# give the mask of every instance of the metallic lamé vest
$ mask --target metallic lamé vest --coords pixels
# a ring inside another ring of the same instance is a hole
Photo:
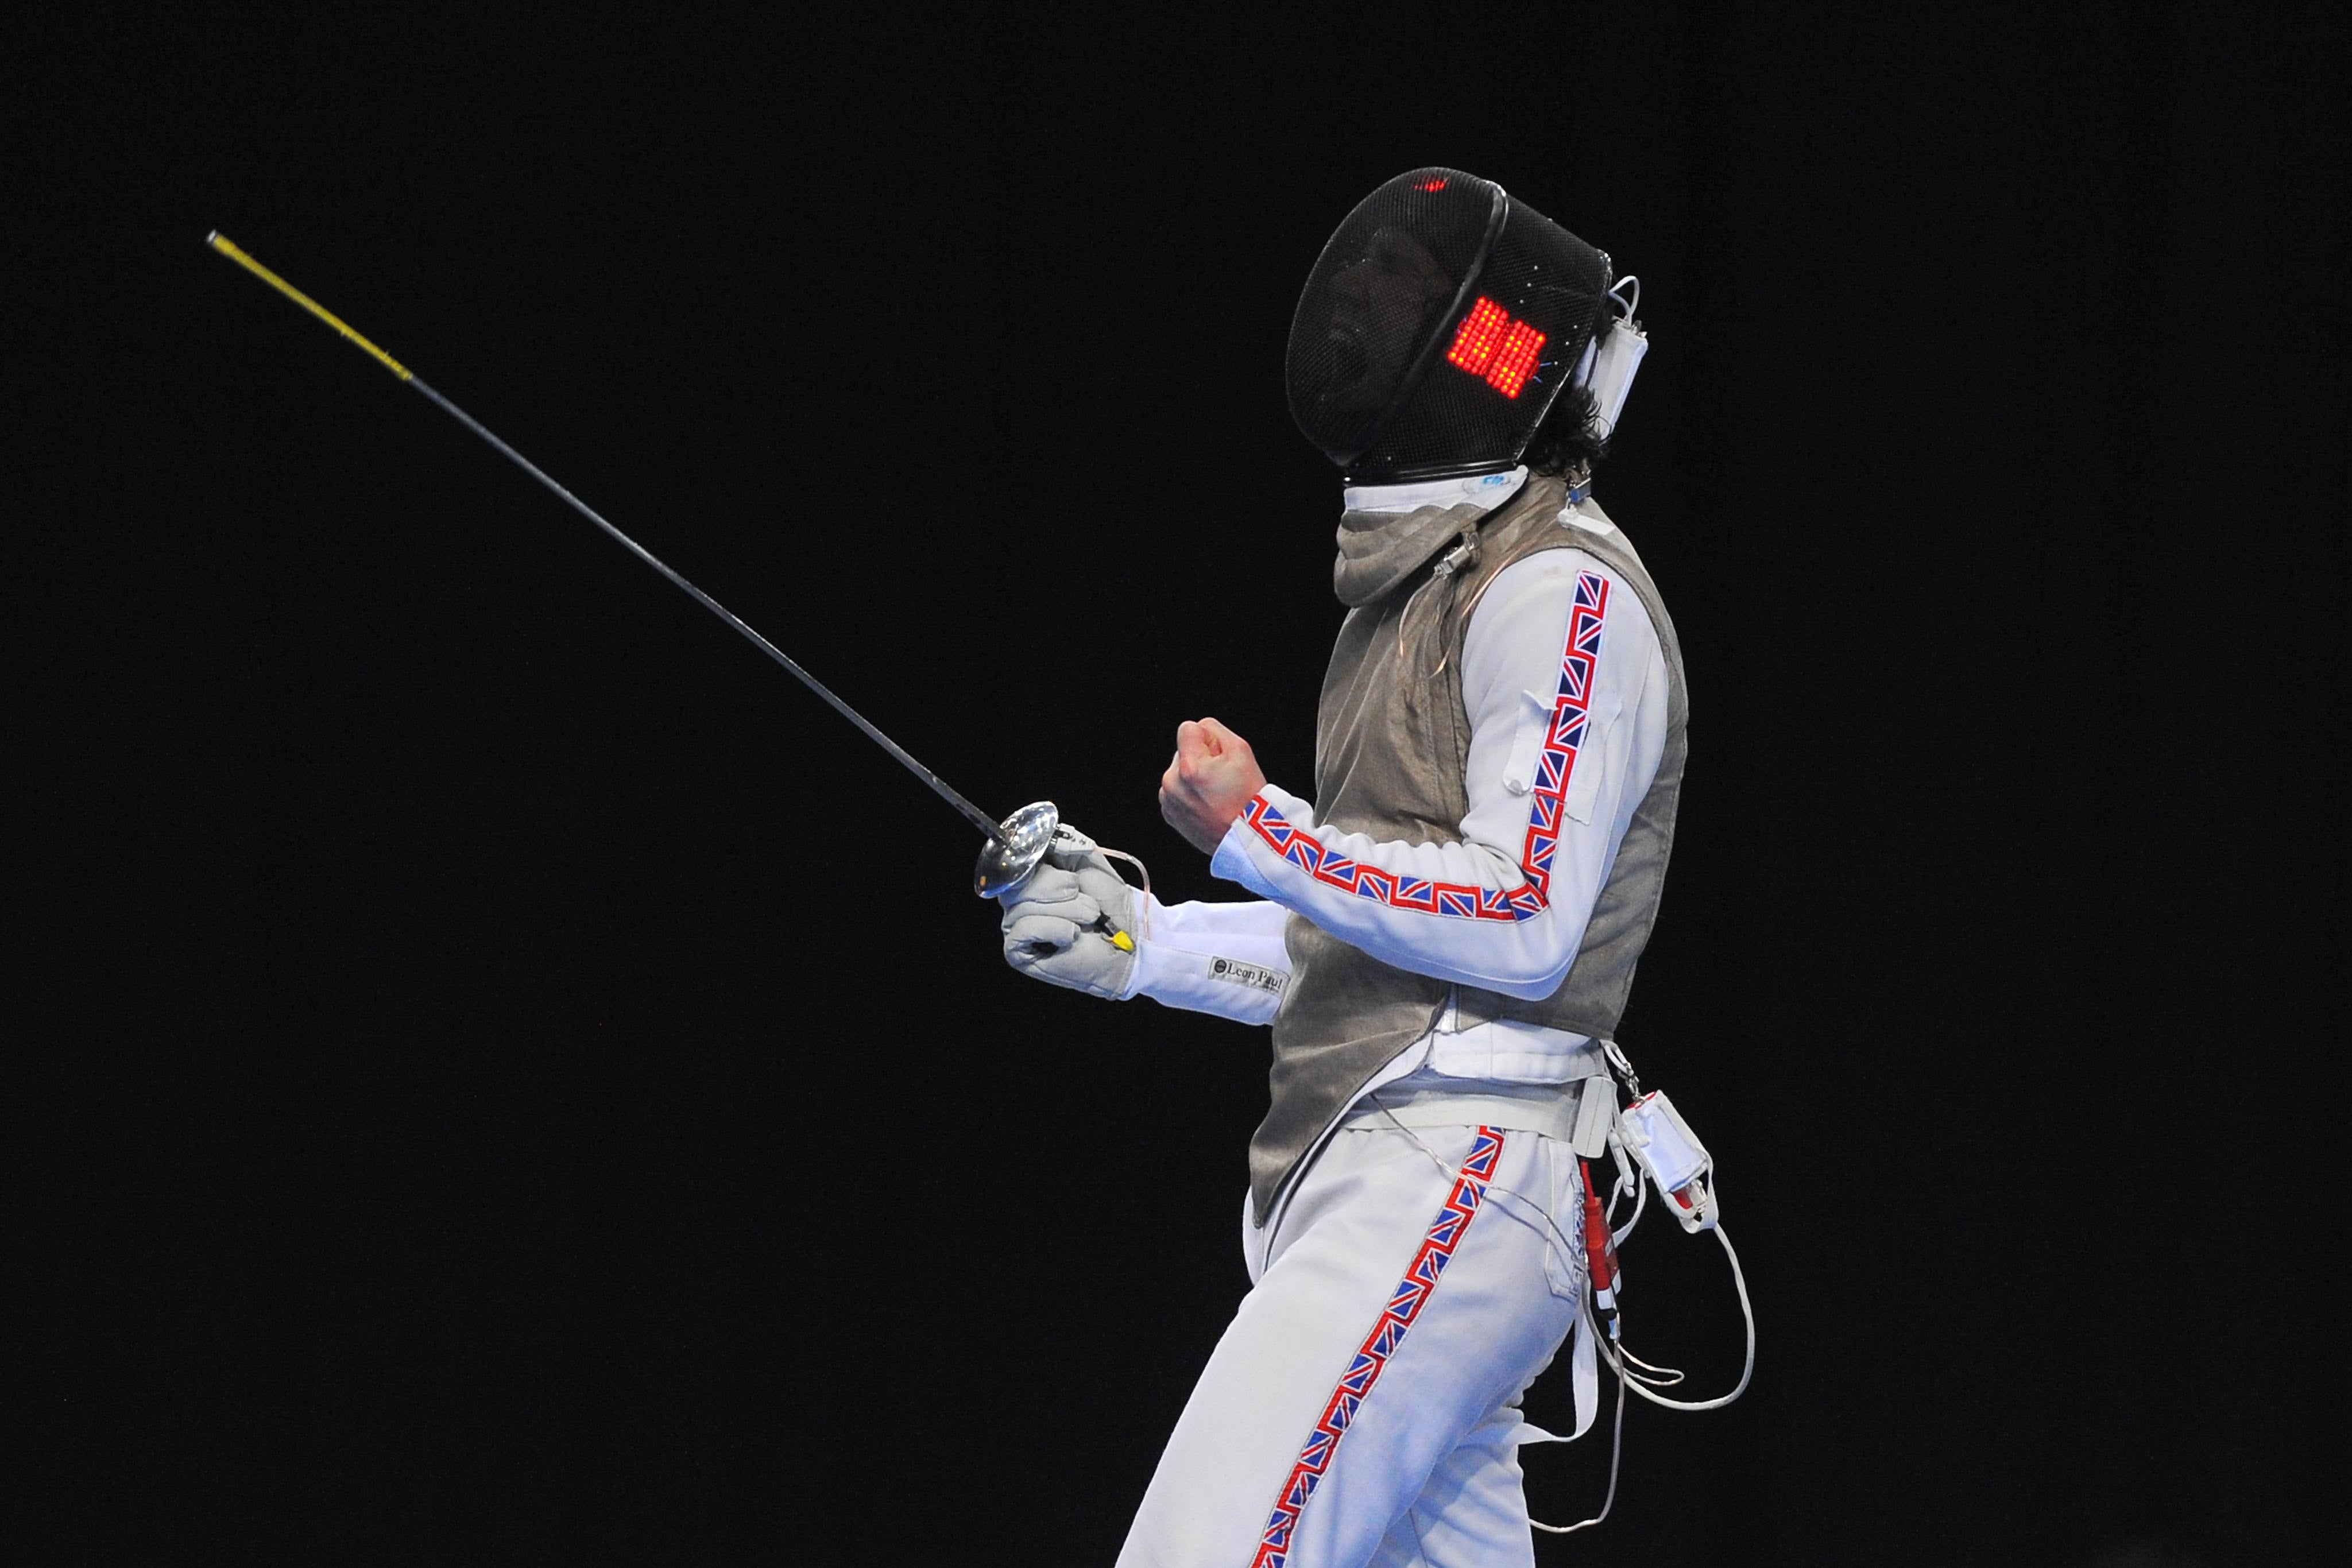
[[[1293,914],[1285,929],[1292,975],[1273,1028],[1272,1104],[1248,1151],[1255,1213],[1263,1225],[1284,1181],[1339,1113],[1385,1064],[1429,1033],[1454,996],[1459,1028],[1504,1018],[1598,1039],[1612,1035],[1657,911],[1668,859],[1685,758],[1687,710],[1682,658],[1670,618],[1632,546],[1589,499],[1580,511],[1600,531],[1561,522],[1565,486],[1559,478],[1535,477],[1481,526],[1475,557],[1450,574],[1423,566],[1385,595],[1349,612],[1328,666],[1318,710],[1315,800],[1318,821],[1380,840],[1417,843],[1456,841],[1468,804],[1465,778],[1471,733],[1460,672],[1467,622],[1487,584],[1507,566],[1546,549],[1580,549],[1598,559],[1637,594],[1659,637],[1669,680],[1666,737],[1659,768],[1632,818],[1569,973],[1550,998],[1528,1002],[1415,974],[1383,963]],[[1596,1045],[1591,1071],[1606,1071]]]

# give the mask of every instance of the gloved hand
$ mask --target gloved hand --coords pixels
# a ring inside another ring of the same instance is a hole
[[[1134,935],[1139,898],[1090,839],[1065,823],[1033,873],[1008,893],[1002,925],[1005,957],[1014,968],[1046,982],[1111,999],[1122,999],[1132,981],[1138,956],[1115,945],[1112,931]]]

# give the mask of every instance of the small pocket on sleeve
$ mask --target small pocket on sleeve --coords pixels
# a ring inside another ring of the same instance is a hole
[[[1549,728],[1551,713],[1550,699],[1530,691],[1523,691],[1519,713],[1503,777],[1504,789],[1513,797],[1527,797],[1536,783],[1536,768]]]
[[[1619,700],[1612,693],[1587,715],[1570,773],[1563,804],[1564,815],[1579,823],[1591,824],[1603,772],[1601,756],[1606,739],[1618,716]]]

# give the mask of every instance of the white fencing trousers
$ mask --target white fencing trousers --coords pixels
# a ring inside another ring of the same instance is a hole
[[[1533,1552],[1516,1445],[1521,1394],[1552,1358],[1578,1320],[1586,1271],[1573,1239],[1580,1237],[1581,1172],[1569,1145],[1538,1134],[1483,1127],[1367,1127],[1340,1129],[1296,1186],[1262,1271],[1211,1357],[1169,1441],[1118,1562],[1153,1568],[1330,1568],[1533,1564]]]

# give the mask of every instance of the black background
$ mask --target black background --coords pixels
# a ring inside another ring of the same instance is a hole
[[[743,644],[446,419],[200,244],[216,227],[337,311],[792,652],[990,810],[1047,795],[1178,897],[1231,895],[1158,820],[1153,789],[1178,719],[1212,712],[1250,737],[1276,781],[1307,789],[1336,486],[1286,417],[1278,366],[1297,278],[1352,202],[1400,169],[1442,162],[1489,174],[1640,273],[1653,346],[1600,495],[1641,545],[1679,623],[1694,691],[1691,772],[1666,908],[1621,1037],[1714,1146],[1761,1325],[1757,1385],[1727,1414],[1630,1413],[1617,1514],[1544,1563],[2294,1563],[2341,1549],[2344,1385],[2333,1121],[2342,1109],[2330,771],[2343,500],[2339,65],[2312,14],[1758,18],[1694,7],[1334,16],[1285,29],[1215,16],[941,24],[879,8],[827,22],[281,20],[268,32],[95,26],[29,47],[11,287],[17,704],[19,1040],[16,1295],[32,1304],[28,1558],[1107,1563],[1192,1378],[1240,1294],[1241,1150],[1265,1099],[1262,1036],[1143,1002],[1116,1009],[1013,977],[966,883],[971,831]],[[1631,1333],[1711,1392],[1738,1371],[1738,1321],[1718,1253],[1665,1228],[1633,1243]],[[1605,1447],[1531,1454],[1538,1517],[1591,1511]]]

